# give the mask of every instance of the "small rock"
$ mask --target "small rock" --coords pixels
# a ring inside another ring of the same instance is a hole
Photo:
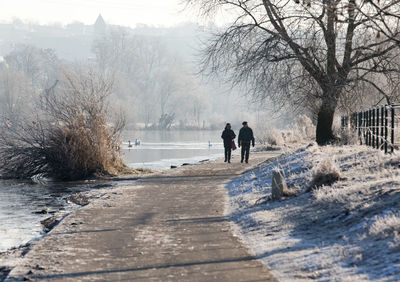
[[[183,163],[182,166],[188,166],[192,164],[189,163]]]
[[[173,169],[177,168],[177,166],[171,165],[170,168]]]
[[[8,274],[11,270],[11,268],[5,266],[1,266],[0,269],[0,281],[4,281],[4,280],[7,276]]]
[[[106,183],[102,184],[98,184],[93,186],[94,189],[98,189],[111,187],[114,185],[111,183]]]
[[[271,196],[265,196],[256,200],[254,205],[256,206],[259,205],[265,204],[271,200]]]
[[[288,189],[287,188],[287,187],[284,176],[280,170],[275,170],[274,172],[273,170],[272,181],[272,194],[271,196],[273,200],[275,200],[280,199],[283,195],[283,191]]]
[[[89,204],[89,200],[88,197],[80,193],[76,193],[71,195],[66,198],[67,202],[71,202],[78,205],[84,206]]]
[[[55,216],[52,216],[48,218],[41,221],[40,221],[43,226],[45,227],[45,231],[47,232],[53,228],[53,227],[59,223],[59,219],[58,221]]]
[[[317,145],[317,143],[316,142],[313,142],[309,143],[306,147],[306,148],[310,148]]]
[[[38,211],[33,212],[36,214],[47,214],[48,212],[49,211],[42,209],[44,210]]]

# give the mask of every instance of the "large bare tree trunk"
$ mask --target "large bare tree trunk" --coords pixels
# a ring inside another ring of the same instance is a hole
[[[334,141],[335,137],[332,128],[335,110],[337,105],[337,99],[336,99],[330,97],[323,100],[322,104],[318,112],[316,132],[316,142],[320,145],[326,145]]]

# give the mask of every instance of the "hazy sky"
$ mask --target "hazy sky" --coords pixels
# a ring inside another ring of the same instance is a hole
[[[195,13],[186,10],[182,11],[185,6],[180,4],[183,0],[3,0],[0,11],[0,22],[10,22],[15,18],[19,18],[25,21],[29,21],[42,24],[53,23],[59,23],[64,24],[79,21],[88,24],[94,23],[100,12],[107,23],[134,27],[138,23],[142,23],[157,26],[170,26],[182,22],[189,21],[196,21]]]

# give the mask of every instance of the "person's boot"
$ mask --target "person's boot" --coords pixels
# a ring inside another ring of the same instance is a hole
[[[243,163],[243,159],[241,159],[241,163]]]

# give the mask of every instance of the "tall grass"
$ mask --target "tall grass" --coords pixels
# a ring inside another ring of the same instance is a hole
[[[83,72],[77,71],[64,72],[64,78],[42,94],[31,117],[19,118],[17,122],[10,123],[6,120],[3,121],[0,133],[0,173],[3,178],[28,178],[38,174],[61,180],[73,180],[85,178],[97,174],[115,174],[127,169],[120,156],[120,135],[125,123],[121,115],[114,123],[108,123],[109,113],[107,99],[112,90],[112,80],[92,71]]]
[[[279,146],[300,143],[305,142],[309,142],[315,138],[315,127],[309,117],[305,115],[300,115],[297,120],[286,129],[268,128],[258,128],[257,143],[266,145]]]

